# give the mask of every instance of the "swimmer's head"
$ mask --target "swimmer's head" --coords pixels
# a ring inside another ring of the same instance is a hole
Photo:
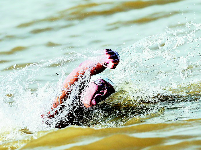
[[[113,86],[113,83],[108,79],[97,79],[94,81],[90,82],[88,86],[82,94],[81,98],[84,105],[84,106],[88,108],[89,107],[96,105],[100,102],[104,100],[113,93],[115,92],[115,90]]]

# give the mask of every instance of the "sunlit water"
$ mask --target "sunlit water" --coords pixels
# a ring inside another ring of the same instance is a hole
[[[29,1],[14,2],[9,0],[0,2],[1,21],[0,30],[0,111],[0,148],[11,149],[51,149],[163,149],[201,149],[201,132],[200,128],[201,118],[201,52],[200,48],[201,40],[201,12],[199,0],[149,1],[119,1],[115,2],[109,1],[54,1]],[[95,109],[90,120],[82,126],[73,126],[58,130],[44,124],[41,115],[49,110],[52,102],[60,90],[62,82],[69,73],[84,60],[100,55],[104,48],[110,48],[119,52],[121,59],[120,63],[115,70],[107,70],[101,74],[109,77],[116,85],[116,93]]]

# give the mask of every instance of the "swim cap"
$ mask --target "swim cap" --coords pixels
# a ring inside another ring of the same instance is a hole
[[[110,84],[114,87],[114,83],[108,78],[104,76],[99,75],[95,75],[93,76],[92,76],[90,81],[93,82],[94,82],[99,79],[102,79]]]

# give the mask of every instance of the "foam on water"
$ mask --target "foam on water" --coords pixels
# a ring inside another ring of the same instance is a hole
[[[64,79],[66,71],[68,67],[63,68],[59,67],[65,63],[65,62],[74,60],[73,56],[72,58],[64,57],[55,59],[46,61],[44,60],[36,64],[32,64],[21,69],[18,68],[13,70],[12,72],[2,77],[1,81],[0,90],[1,88],[0,97],[0,101],[2,105],[0,107],[1,111],[0,114],[0,118],[2,121],[0,125],[1,132],[4,132],[8,130],[12,130],[16,128],[22,129],[23,128],[27,128],[32,131],[37,131],[43,128],[45,129],[44,124],[43,126],[41,115],[49,109],[51,108],[51,104],[54,99],[61,89],[62,80]],[[50,66],[53,64],[58,64],[57,71],[60,70],[60,79],[57,81],[52,80],[43,82],[40,79],[42,75],[46,75],[46,73],[51,71]]]
[[[180,85],[186,85],[200,81],[201,73],[200,75],[201,61],[200,45],[201,39],[200,34],[201,24],[187,23],[184,28],[176,29],[175,30],[167,28],[166,32],[162,34],[150,36],[134,43],[131,47],[124,48],[120,51],[121,61],[116,71],[111,74],[111,76],[117,83],[122,85],[126,85],[126,89],[130,94],[132,96],[152,96],[162,92],[168,92],[167,89],[172,88],[176,88]],[[129,87],[127,84],[124,83],[129,83]]]

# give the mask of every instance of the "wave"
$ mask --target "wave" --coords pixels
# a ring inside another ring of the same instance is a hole
[[[75,20],[81,20],[85,19],[90,18],[101,16],[106,16],[111,15],[122,12],[126,12],[135,9],[141,9],[152,6],[157,5],[164,5],[168,4],[183,1],[181,0],[176,0],[167,1],[155,0],[153,1],[144,1],[124,2],[114,2],[116,3],[111,2],[93,3],[88,3],[79,5],[69,8],[65,10],[60,11],[52,16],[41,19],[36,20],[20,24],[17,26],[18,28],[27,27],[44,22],[52,22],[62,20],[66,20],[70,21]],[[40,29],[31,31],[34,33],[36,33],[46,30],[44,29],[40,30]],[[45,29],[48,30],[46,29],[50,30],[51,28],[49,27]],[[93,11],[97,9],[101,11]],[[140,22],[139,20],[138,23]]]

